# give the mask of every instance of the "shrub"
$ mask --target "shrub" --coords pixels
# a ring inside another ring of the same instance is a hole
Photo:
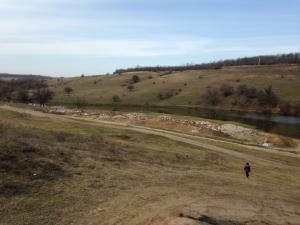
[[[79,109],[84,109],[82,108],[86,107],[87,103],[86,99],[84,97],[80,97],[76,96],[73,100],[73,105],[77,107]]]
[[[43,89],[39,89],[33,93],[33,99],[41,105],[44,105],[51,100],[54,95],[54,93],[47,88],[41,88]]]
[[[256,88],[248,88],[247,85],[239,85],[237,89],[237,92],[238,96],[244,96],[248,98],[253,99],[258,97],[258,92]]]
[[[223,96],[226,97],[230,96],[234,94],[234,88],[231,86],[227,84],[223,84],[220,88],[220,90]]]
[[[242,96],[239,96],[236,100],[235,104],[240,106],[244,107],[251,104],[251,99],[248,98],[244,95],[240,95]]]
[[[16,98],[17,101],[22,103],[26,103],[30,102],[30,97],[28,91],[24,89],[20,89],[17,93],[17,98],[16,96],[17,100]]]
[[[130,83],[127,87],[127,88],[129,91],[133,91],[134,90],[134,86],[131,84]]]
[[[169,99],[176,95],[176,92],[178,95],[178,91],[177,93],[176,90],[172,89],[173,90],[164,91],[166,92],[161,92],[158,94],[158,98],[161,100]]]
[[[121,102],[121,98],[117,95],[114,95],[112,98],[112,99],[114,103],[118,103]]]
[[[132,84],[133,83],[137,83],[140,82],[140,77],[137,75],[133,75],[131,79]]]
[[[70,87],[65,87],[64,90],[64,92],[68,94],[69,96],[72,91],[73,93],[73,89]]]
[[[206,93],[202,96],[203,100],[207,103],[211,105],[217,105],[220,101],[220,99],[218,91],[215,89],[207,89]]]
[[[280,108],[280,113],[284,115],[289,115],[291,112],[292,107],[290,103],[287,101],[281,101],[278,106],[279,110]]]
[[[276,106],[279,102],[279,97],[273,92],[272,87],[273,86],[270,86],[261,91],[259,91],[258,96],[258,101],[259,105],[264,106],[272,106],[272,107]]]

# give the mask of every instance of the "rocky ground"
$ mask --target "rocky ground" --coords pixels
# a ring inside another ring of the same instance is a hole
[[[130,113],[126,112],[99,112],[85,111],[73,109],[69,109],[64,107],[50,107],[43,109],[48,112],[56,114],[68,115],[76,117],[89,118],[95,120],[115,122],[126,124],[140,125],[184,132],[190,133],[195,135],[226,138],[237,140],[243,142],[243,143],[254,144],[266,147],[266,148],[279,147],[287,148],[294,147],[298,144],[295,140],[277,135],[270,134],[254,129],[231,123],[220,123],[199,118],[184,119],[173,115],[150,114],[133,112]]]

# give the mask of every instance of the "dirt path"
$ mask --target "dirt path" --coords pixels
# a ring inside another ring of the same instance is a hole
[[[70,121],[76,121],[87,124],[95,126],[103,126],[111,128],[122,129],[148,134],[156,135],[160,136],[176,141],[188,144],[216,152],[229,155],[238,158],[248,161],[252,161],[264,165],[268,165],[279,168],[292,169],[298,169],[299,167],[292,166],[286,165],[278,161],[268,160],[260,158],[256,156],[245,153],[240,152],[208,144],[195,140],[197,136],[179,133],[177,132],[139,126],[131,125],[127,125],[104,121],[98,121],[89,119],[60,115],[45,113],[39,111],[35,111],[28,109],[21,108],[5,105],[0,106],[0,108],[16,112],[29,114],[35,116],[42,117],[46,117],[65,120]],[[258,150],[267,152],[271,154],[278,154],[293,157],[299,158],[299,155],[277,151],[270,151],[263,149]]]

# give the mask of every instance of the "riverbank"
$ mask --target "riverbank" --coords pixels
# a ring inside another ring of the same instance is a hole
[[[77,118],[81,118],[96,121],[103,121],[116,123],[126,125],[140,125],[148,127],[176,131],[198,136],[215,138],[219,140],[227,140],[240,143],[261,146],[269,148],[277,147],[288,148],[296,147],[298,142],[286,137],[271,134],[257,130],[250,126],[246,126],[237,122],[229,121],[223,121],[200,118],[190,116],[174,115],[150,112],[134,112],[101,110],[97,109],[89,110],[81,110],[57,106],[55,107],[35,107],[35,110],[41,111],[53,114],[65,115]]]
[[[146,104],[142,105],[136,104],[126,104],[116,103],[114,104],[87,104],[83,107],[88,108],[96,108],[98,107],[103,108],[107,107],[108,108],[116,108],[114,109],[123,108],[129,108],[152,109],[179,109],[186,110],[184,109],[203,110],[217,110],[226,112],[249,113],[255,113],[264,115],[269,116],[284,116],[299,117],[300,119],[300,108],[294,113],[284,113],[280,112],[280,109],[276,108],[269,109],[257,108],[248,108],[242,107],[244,108],[232,107],[217,106],[213,106],[193,105],[192,104],[186,105],[152,105]],[[71,103],[65,102],[67,103],[55,102],[50,102],[50,105],[53,106],[57,105],[61,105],[69,107],[76,107],[75,103]]]
[[[202,118],[207,119],[223,121],[232,121],[250,126],[263,131],[282,135],[286,136],[300,139],[300,117],[295,117],[278,115],[262,114],[253,112],[237,111],[232,111],[213,108],[210,109],[197,107],[170,106],[165,107],[155,106],[147,106],[129,105],[125,106],[121,104],[103,104],[99,105],[100,104],[95,104],[84,107],[88,110],[97,110],[120,111],[128,112],[159,113],[163,113],[167,114]],[[66,107],[71,107],[73,106],[67,103]]]

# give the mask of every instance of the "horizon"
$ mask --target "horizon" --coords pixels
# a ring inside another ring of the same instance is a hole
[[[81,75],[88,76],[99,76],[114,75],[114,72],[121,69],[121,70],[125,70],[134,68],[153,67],[153,68],[158,66],[159,67],[170,67],[174,66],[177,67],[189,65],[191,66],[196,65],[208,64],[212,63],[216,63],[221,62],[227,60],[234,60],[246,58],[251,58],[269,56],[278,56],[292,54],[300,54],[300,52],[293,52],[281,54],[280,53],[272,55],[257,55],[240,57],[236,58],[232,58],[220,59],[215,61],[211,61],[198,63],[190,64],[188,63],[180,65],[152,65],[146,66],[142,65],[138,65],[134,67],[121,68],[117,68],[117,69],[111,72],[104,73],[100,74],[78,74],[73,76],[71,75],[66,77],[70,77],[68,78],[83,76]],[[30,76],[39,76],[55,78],[61,78],[65,76],[55,76],[44,74],[39,74],[17,73],[1,72],[0,70],[0,76],[3,75],[11,75]],[[262,66],[275,65],[273,64],[263,64]],[[254,66],[252,65],[236,65],[239,66]],[[197,69],[200,70],[202,69]]]
[[[300,33],[299,16],[300,3],[295,0],[281,1],[274,1],[270,4],[256,0],[249,2],[213,0],[205,0],[197,1],[193,0],[181,1],[167,0],[162,3],[157,0],[146,2],[135,0],[80,0],[75,2],[70,0],[29,0],[25,2],[20,0],[2,0],[0,7],[0,27],[1,31],[0,40],[0,63],[1,73],[21,74],[38,74],[56,77],[78,76],[82,74],[90,75],[111,73],[117,69],[142,66],[198,64],[227,59],[275,54],[283,54],[300,51]]]

